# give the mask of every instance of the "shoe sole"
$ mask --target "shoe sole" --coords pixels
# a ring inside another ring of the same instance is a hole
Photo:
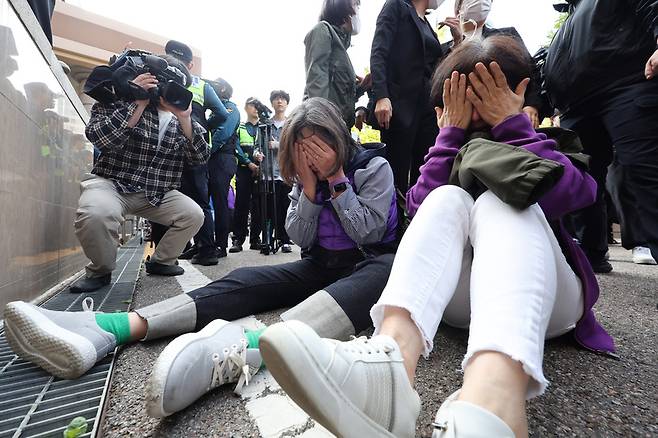
[[[146,270],[146,271],[148,275],[161,276],[168,277],[172,277],[182,275],[186,272],[185,271],[168,273],[155,272],[149,271],[148,267]]]
[[[75,294],[88,293],[95,292],[104,287],[110,285],[111,281],[106,283],[96,288],[92,289],[82,289],[77,287],[73,285],[69,287],[69,292]]]
[[[35,364],[57,377],[64,379],[75,379],[81,376],[96,363],[97,355],[95,347],[90,341],[74,332],[64,329],[53,322],[31,306],[22,302],[8,303],[5,309],[5,333],[7,340],[13,351],[22,358]]]
[[[163,405],[163,396],[171,364],[186,347],[191,343],[198,340],[214,336],[220,330],[230,322],[218,319],[213,321],[197,333],[189,333],[179,336],[167,345],[157,359],[145,386],[146,411],[149,416],[153,418],[163,418],[173,414],[178,411],[166,412]]]
[[[640,259],[637,260],[633,259],[633,263],[635,264],[642,265],[657,265],[656,261],[652,260],[644,259],[640,260]]]
[[[351,403],[333,381],[318,371],[324,367],[317,363],[306,347],[306,342],[287,326],[297,322],[290,321],[283,324],[279,323],[268,328],[259,339],[259,349],[268,369],[282,388],[304,411],[325,428],[338,437],[387,437],[394,438],[394,435],[377,424]],[[280,348],[294,343],[298,348]],[[294,368],[289,366],[288,363],[295,363]]]
[[[211,261],[203,260],[200,261],[198,260],[194,261],[191,261],[191,264],[196,265],[207,266],[211,266],[218,265],[219,261],[220,260],[209,260]]]

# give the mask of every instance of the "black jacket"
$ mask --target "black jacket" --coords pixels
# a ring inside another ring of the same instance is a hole
[[[646,63],[657,47],[656,40],[658,36],[658,0],[570,0],[569,17],[556,34],[549,48],[544,70],[545,84],[551,103],[563,113],[580,105],[585,105],[593,99],[615,88],[645,81],[644,72]]]
[[[390,98],[393,108],[393,116],[390,129],[401,130],[408,129],[412,124],[418,110],[423,111],[429,108],[430,80],[425,73],[425,45],[420,21],[415,9],[409,0],[387,0],[378,16],[371,51],[370,66],[373,83],[372,90],[372,98],[376,101],[382,98]]]
[[[552,115],[552,111],[550,111],[541,96],[541,91],[539,75],[537,71],[534,71],[525,94],[525,106],[531,106],[536,108],[540,114],[540,121],[544,116],[548,116]],[[498,35],[505,35],[517,39],[526,50],[527,56],[529,61],[532,62],[532,55],[528,52],[521,36],[514,27],[500,28],[492,28],[485,25],[482,30],[482,38],[484,39],[491,36]]]

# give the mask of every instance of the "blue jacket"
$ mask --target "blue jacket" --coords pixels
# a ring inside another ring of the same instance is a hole
[[[215,153],[223,147],[235,134],[240,122],[240,113],[236,104],[229,100],[223,100],[222,105],[225,109],[224,113],[216,116],[213,114],[210,119],[209,124],[217,126],[212,129],[211,144],[211,154]]]

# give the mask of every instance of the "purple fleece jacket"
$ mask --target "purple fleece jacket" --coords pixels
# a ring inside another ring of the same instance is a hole
[[[508,118],[490,130],[494,141],[524,148],[542,158],[553,160],[564,166],[564,174],[556,185],[539,200],[539,204],[549,222],[559,231],[556,236],[571,267],[582,282],[584,297],[584,312],[574,331],[575,339],[583,346],[591,350],[604,353],[611,353],[615,351],[614,340],[596,320],[592,309],[599,296],[599,287],[592,269],[584,253],[567,232],[560,219],[566,214],[583,208],[594,203],[596,196],[596,183],[588,174],[575,167],[566,156],[556,150],[556,142],[537,132],[533,129],[527,116],[520,114]],[[454,160],[466,138],[466,130],[454,127],[447,127],[441,129],[434,146],[430,148],[424,164],[420,169],[420,176],[416,184],[407,192],[407,207],[409,214],[413,216],[423,201],[432,190],[448,183]]]

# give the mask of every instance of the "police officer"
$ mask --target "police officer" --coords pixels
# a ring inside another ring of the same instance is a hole
[[[228,252],[235,253],[242,251],[242,246],[246,238],[248,216],[251,211],[251,219],[249,228],[250,244],[250,249],[260,250],[260,205],[256,189],[259,170],[258,159],[254,154],[258,129],[259,114],[256,105],[260,106],[257,99],[251,97],[246,101],[245,110],[248,118],[246,122],[241,124],[238,129],[238,143],[236,149],[236,153],[238,161],[238,169],[236,175],[236,196],[233,226],[233,243]]]
[[[208,182],[208,168],[206,164],[192,166],[186,164],[182,174],[181,185],[181,192],[193,199],[202,209],[204,213],[204,223],[202,227],[194,238],[195,245],[183,253],[179,258],[183,259],[191,259],[192,263],[204,265],[216,265],[218,261],[218,256],[213,237],[214,225],[209,203]],[[192,112],[192,119],[209,131],[209,121],[205,115],[207,109],[211,109],[212,115],[210,121],[217,123],[227,118],[228,112],[210,85],[197,76],[192,75],[192,82],[187,89],[193,93]],[[183,62],[191,72],[194,65],[192,51],[189,46],[177,41],[171,40],[165,45],[165,52]],[[153,224],[152,237],[156,244],[167,228],[158,224]],[[209,132],[204,135],[206,140],[209,143]]]
[[[634,202],[629,204],[635,210],[654,260],[658,259],[658,77],[658,1],[633,0],[623,1],[570,0],[555,7],[563,12],[569,12],[569,16],[549,47],[544,72],[548,94],[552,103],[561,113],[561,126],[576,131],[581,139],[586,153],[591,155],[590,172],[598,184],[597,203],[583,211],[581,218],[585,226],[581,238],[581,244],[596,272],[611,272],[612,266],[604,259],[607,251],[605,188],[607,168],[612,160],[614,144],[617,162],[623,172],[625,189],[633,194]],[[621,216],[626,217],[629,213],[622,211]]]
[[[228,195],[231,181],[237,170],[237,162],[235,154],[238,143],[238,137],[237,130],[240,123],[240,113],[236,104],[230,100],[233,92],[231,85],[223,79],[219,78],[210,83],[229,113],[227,118],[212,130],[211,141],[212,139],[211,156],[208,162],[209,180],[209,191],[215,215],[215,242],[219,257],[225,257],[227,253],[228,238],[231,220],[231,213],[229,209]]]

